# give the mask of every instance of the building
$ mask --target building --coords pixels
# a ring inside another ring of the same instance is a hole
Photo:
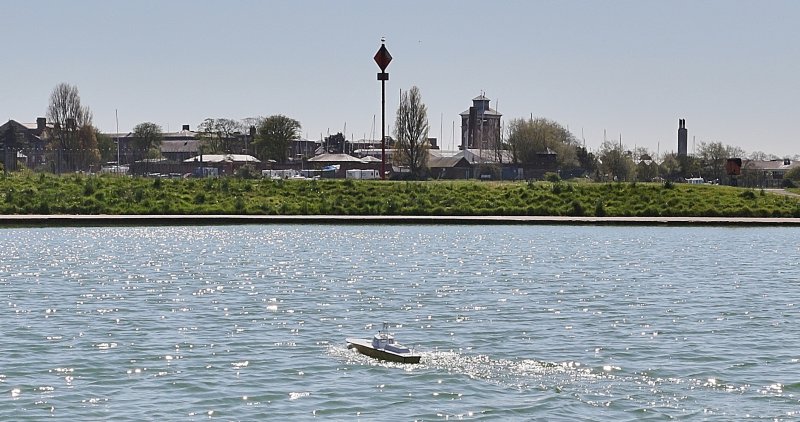
[[[23,164],[29,168],[34,169],[45,164],[46,160],[46,148],[49,137],[49,129],[46,118],[39,117],[35,124],[20,123],[12,119],[0,126],[0,158],[6,171],[13,171],[19,169],[19,164]]]
[[[501,141],[501,114],[495,110],[490,108],[490,100],[483,95],[473,98],[473,105],[467,110],[460,114],[462,123],[461,128],[462,139],[460,149],[468,149],[489,150],[498,149]]]
[[[740,175],[736,176],[736,185],[743,187],[779,188],[784,186],[785,180],[785,174],[795,168],[800,167],[800,162],[792,160],[788,159],[771,160],[767,161],[761,160],[743,160],[740,169]]]
[[[688,148],[687,150],[688,144],[688,134],[687,130],[685,126],[685,119],[679,119],[678,140],[678,151],[677,156],[687,156]]]

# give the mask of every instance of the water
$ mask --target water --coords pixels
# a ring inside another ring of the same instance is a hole
[[[0,324],[4,342],[0,359],[0,419],[141,420],[211,419],[430,420],[800,420],[800,230],[792,228],[469,226],[272,226],[0,229]],[[344,337],[369,337],[387,320],[400,341],[423,352],[420,366],[378,362],[346,348]]]

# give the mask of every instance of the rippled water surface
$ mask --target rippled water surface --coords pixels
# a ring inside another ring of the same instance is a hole
[[[792,228],[469,226],[270,226],[0,229],[0,321],[3,343],[0,356],[0,419],[191,419],[454,420],[800,420],[800,229]],[[387,320],[400,341],[423,353],[419,366],[378,362],[346,348],[344,337],[369,337]]]

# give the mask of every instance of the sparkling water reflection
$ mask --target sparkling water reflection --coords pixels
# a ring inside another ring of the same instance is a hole
[[[0,289],[4,304],[0,317],[5,342],[0,360],[0,419],[59,417],[73,419],[257,419],[272,418],[373,419],[390,414],[398,420],[464,419],[629,420],[677,418],[712,420],[795,420],[800,418],[800,329],[797,324],[800,280],[800,230],[791,228],[734,228],[388,226],[345,227],[309,226],[262,226],[8,229],[0,231]],[[369,337],[382,321],[390,321],[400,340],[423,353],[419,366],[375,361],[345,348],[345,336]]]

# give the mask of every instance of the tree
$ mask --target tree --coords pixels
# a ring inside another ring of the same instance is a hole
[[[577,168],[580,164],[577,157],[576,149],[578,145],[573,135],[565,127],[554,121],[544,118],[537,117],[528,119],[517,118],[510,121],[509,125],[507,142],[515,162],[524,165],[536,165],[538,161],[538,154],[550,151],[556,154],[558,168],[565,170],[571,170]]]
[[[340,132],[333,135],[330,135],[324,138],[324,142],[323,144],[327,153],[342,153],[344,152],[346,140],[343,134]]]
[[[796,166],[787,172],[784,176],[784,178],[790,180],[794,182],[800,182],[800,166]]]
[[[92,125],[92,114],[88,107],[82,106],[79,93],[77,87],[66,83],[61,83],[54,88],[50,97],[47,113],[47,117],[53,124],[51,140],[49,146],[55,167],[55,171],[59,173],[63,170],[85,170],[87,165],[100,158]]]
[[[628,181],[633,179],[635,167],[630,153],[624,150],[623,146],[619,143],[611,141],[605,141],[601,147],[599,159],[601,163],[600,167],[601,171],[605,174],[608,180],[621,181]]]
[[[724,145],[720,142],[715,142],[709,143],[701,142],[699,148],[697,155],[700,161],[701,169],[701,175],[709,180],[722,180],[725,175],[725,167],[728,158],[731,158],[729,148]]]
[[[77,87],[66,83],[61,83],[54,88],[51,94],[47,113],[47,117],[54,125],[62,129],[66,129],[67,121],[73,119],[75,127],[80,127],[92,124],[92,114],[88,107],[82,107],[79,93]]]
[[[681,163],[676,153],[671,153],[665,155],[659,167],[659,172],[661,177],[668,180],[676,180],[682,177],[682,172]]]
[[[162,128],[157,124],[150,122],[146,122],[138,124],[134,127],[132,137],[132,145],[134,160],[140,160],[144,158],[157,156],[159,153],[159,148],[163,138]]]
[[[748,158],[751,160],[758,161],[768,161],[776,159],[779,159],[779,157],[773,154],[769,154],[762,151],[753,151]]]
[[[257,155],[263,160],[267,160],[271,159],[280,162],[287,162],[290,148],[293,142],[299,138],[299,132],[301,128],[301,124],[297,120],[281,115],[274,115],[264,119],[258,127],[257,135],[254,144]]]
[[[117,161],[117,151],[116,144],[113,138],[107,135],[102,133],[95,127],[95,137],[97,142],[98,150],[100,157],[100,161],[104,163],[112,161]]]
[[[244,124],[233,119],[222,118],[206,118],[198,127],[204,151],[211,153],[233,153],[233,141],[237,133],[242,131]]]
[[[575,149],[576,153],[576,158],[578,162],[579,167],[587,174],[591,174],[595,173],[598,167],[597,159],[593,153],[589,152],[586,148],[578,145]]]
[[[397,165],[408,167],[413,178],[422,178],[427,170],[428,155],[429,151],[428,134],[429,128],[426,105],[422,101],[419,87],[413,86],[409,91],[402,93],[400,105],[397,112],[394,132],[396,137],[395,148],[396,152],[395,157]]]

